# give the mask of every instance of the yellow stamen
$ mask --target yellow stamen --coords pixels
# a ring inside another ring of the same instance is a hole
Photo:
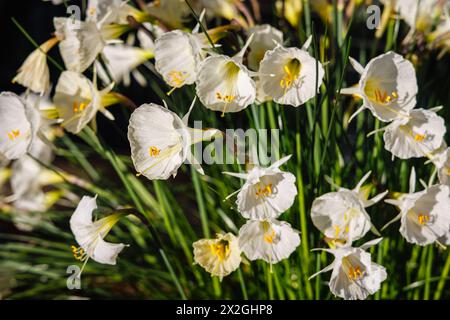
[[[266,185],[261,188],[261,184],[258,184],[257,191],[256,189],[255,195],[258,197],[266,197],[272,194],[273,190],[272,189],[272,185],[271,183]]]
[[[74,101],[73,104],[73,112],[76,113],[82,112],[88,105],[87,103],[79,103],[76,101]]]
[[[430,221],[430,216],[426,214],[419,214],[418,217],[418,222],[420,225],[424,225]]]
[[[182,86],[183,86],[184,82],[186,78],[186,74],[180,71],[172,70],[174,71],[171,71],[167,74],[168,82],[172,87],[178,88]]]
[[[426,134],[420,135],[422,134],[415,134],[414,136],[414,140],[418,142],[423,142],[425,140],[426,136]]]
[[[293,84],[295,80],[299,77],[301,69],[301,64],[299,60],[294,58],[295,59],[292,59],[283,67],[285,74],[284,78],[280,81],[280,87],[285,89],[285,93]]]
[[[213,244],[211,244],[211,250],[213,254],[214,255],[218,257],[219,261],[222,261],[226,259],[230,251],[230,246],[229,241],[225,240],[222,239]]]
[[[81,261],[85,260],[86,256],[86,252],[80,247],[78,247],[78,248],[73,245],[71,247],[73,255],[75,259]]]
[[[8,138],[13,141],[14,140],[20,136],[20,130],[13,130],[8,133]]]
[[[398,97],[398,95],[396,91],[393,91],[390,96],[387,91],[378,89],[375,89],[374,91],[375,97],[373,97],[376,102],[383,104],[388,104],[394,102]]]
[[[349,279],[353,281],[358,279],[362,277],[363,273],[361,270],[362,269],[358,266],[354,267],[356,268],[350,267],[348,271],[348,275]]]
[[[149,149],[149,153],[151,157],[155,157],[159,155],[161,150],[154,146],[151,146]]]

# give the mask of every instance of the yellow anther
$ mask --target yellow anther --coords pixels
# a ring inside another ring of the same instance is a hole
[[[20,136],[20,130],[13,130],[8,133],[8,137],[10,140],[14,140]]]
[[[230,246],[229,241],[225,240],[221,240],[213,244],[211,244],[211,250],[214,255],[218,257],[219,261],[221,261],[225,260],[228,255],[230,251]]]
[[[285,74],[284,78],[280,81],[280,87],[285,89],[285,91],[290,88],[295,80],[299,77],[301,68],[301,64],[299,60],[297,59],[292,59],[283,67]]]
[[[375,101],[382,104],[388,104],[394,101],[398,98],[398,95],[396,91],[393,91],[390,96],[387,91],[383,91],[379,89],[375,89],[374,94],[375,92]]]
[[[337,238],[340,232],[340,227],[336,225],[335,227],[334,225],[335,233],[335,237]]]
[[[266,197],[272,194],[273,190],[272,189],[272,184],[268,184],[262,187],[261,189],[261,185],[258,185],[258,187],[255,193],[256,196],[259,197]]]
[[[348,278],[353,281],[358,279],[362,277],[363,276],[363,272],[362,272],[360,267],[358,266],[354,267],[350,266],[348,270]]]
[[[276,235],[275,231],[272,229],[271,228],[271,232],[265,232],[263,238],[264,236],[264,241],[270,244],[272,244]]]
[[[420,135],[422,134],[415,134],[414,136],[414,140],[418,142],[423,142],[425,140],[426,136],[426,134]]]
[[[430,221],[430,216],[426,214],[419,214],[418,217],[418,222],[420,225],[424,225]]]
[[[167,75],[169,84],[173,87],[179,88],[180,87],[183,85],[186,77],[181,71],[177,71],[173,70],[174,71],[170,71]]]
[[[87,104],[85,103],[79,103],[76,101],[74,101],[73,104],[73,112],[76,113],[82,112],[87,106]]]
[[[73,245],[71,247],[74,258],[77,260],[83,261],[86,257],[86,254],[84,250],[80,247],[78,248]]]
[[[149,153],[151,157],[157,157],[160,153],[161,150],[154,146],[151,146],[149,149]]]

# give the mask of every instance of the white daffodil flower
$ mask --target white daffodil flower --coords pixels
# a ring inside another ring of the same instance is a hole
[[[81,73],[93,64],[97,57],[103,50],[106,45],[115,41],[121,35],[128,30],[128,26],[119,24],[103,24],[110,15],[106,15],[103,20],[98,22],[94,20],[82,21],[75,21],[70,18],[64,18],[58,17],[54,19],[55,34],[59,41],[59,49],[65,65],[68,70]]]
[[[118,254],[128,245],[108,243],[104,239],[112,228],[124,215],[120,213],[112,214],[94,222],[92,215],[94,210],[97,209],[96,197],[83,196],[70,220],[70,227],[74,235],[77,242],[80,246],[80,248],[72,247],[75,258],[78,260],[87,262],[87,259],[90,258],[99,263],[104,264],[115,265]]]
[[[253,34],[253,40],[249,46],[248,63],[249,68],[255,71],[258,71],[261,62],[266,52],[275,48],[279,44],[281,45],[283,42],[283,33],[279,30],[273,27],[268,24],[263,24],[252,27],[248,30],[248,34]]]
[[[371,174],[369,171],[361,180],[354,189],[350,190],[345,188],[338,187],[338,191],[325,194],[315,199],[312,205],[311,212],[311,216],[313,223],[326,237],[350,243],[363,237],[368,231],[372,229],[376,231],[372,224],[369,216],[365,209],[366,208],[380,201],[389,192],[386,191],[367,201],[366,194],[362,188],[363,184]]]
[[[186,4],[184,0],[156,0],[146,5],[145,11],[150,15],[161,21],[166,25],[174,29],[182,29],[187,17],[191,12],[189,8]]]
[[[155,65],[156,69],[162,76],[164,80],[169,86],[173,87],[172,91],[185,85],[189,85],[194,83],[196,79],[198,68],[201,62],[205,58],[206,52],[202,50],[209,46],[205,38],[204,34],[195,33],[191,34],[180,30],[175,30],[165,33],[157,38],[155,44]]]
[[[282,171],[278,168],[290,159],[291,155],[289,155],[276,162],[269,167],[265,168],[258,166],[253,167],[248,173],[242,173],[222,172],[225,174],[246,180],[242,188],[229,195],[227,199],[238,192],[236,204],[241,215],[248,219],[259,220],[263,220],[276,218],[291,207],[297,194],[297,189],[295,185],[295,176],[291,173]]]
[[[126,86],[130,85],[131,78],[130,75],[134,76],[141,86],[145,86],[147,83],[146,79],[135,69],[140,65],[145,63],[154,56],[153,51],[122,44],[117,44],[113,45],[106,45],[101,54],[104,58],[105,64],[108,69],[113,81],[117,84],[122,83]],[[100,63],[96,61],[96,68],[97,66],[99,76],[105,84],[111,82],[108,75]]]
[[[195,103],[195,99],[187,114],[181,119],[178,115],[166,108],[156,104],[145,104],[136,109],[131,116],[128,131],[128,137],[131,147],[131,156],[135,167],[139,175],[143,175],[151,180],[158,179],[167,179],[171,176],[175,177],[178,169],[182,164],[186,160],[198,170],[202,174],[204,174],[200,165],[190,150],[192,145],[200,141],[209,140],[221,132],[215,129],[201,130],[192,129],[188,127],[188,121],[189,115]]]
[[[254,260],[261,259],[271,264],[275,264],[284,259],[288,258],[300,244],[300,239],[298,231],[294,230],[289,223],[273,219],[264,221],[252,220],[248,220],[246,224],[242,226],[239,232],[239,245],[242,251],[249,260]]]
[[[430,110],[420,109],[415,109],[409,112],[405,117],[401,117],[395,120],[390,124],[378,131],[385,131],[383,136],[385,145],[385,149],[392,153],[392,155],[401,159],[405,159],[421,157],[430,157],[434,151],[441,147],[446,130],[444,119],[435,113],[441,108],[435,108]]]
[[[136,9],[128,4],[128,1],[122,0],[89,0],[86,12],[86,20],[95,21],[102,21],[102,24],[128,24],[127,16],[139,16],[141,13]]]
[[[238,268],[241,262],[241,250],[238,244],[238,240],[232,233],[228,233],[224,234],[217,234],[215,239],[202,239],[193,243],[194,253],[194,261],[202,267],[213,276],[217,276],[220,280],[234,271]]]
[[[290,105],[297,107],[305,103],[316,95],[322,83],[324,74],[324,70],[321,63],[317,61],[306,51],[311,43],[310,37],[301,49],[295,48],[286,48],[279,45],[273,50],[267,51],[263,59],[260,64],[259,74],[262,88],[265,94],[272,97],[275,102],[282,104]]]
[[[433,185],[419,192],[415,192],[415,184],[416,176],[413,168],[410,178],[410,186],[409,193],[401,196],[397,199],[389,199],[385,201],[398,207],[400,211],[399,215],[389,222],[383,229],[395,221],[400,220],[401,222],[400,232],[405,239],[411,243],[423,246],[433,243],[441,237],[446,235],[450,229],[450,187],[446,185]]]
[[[437,26],[435,30],[427,35],[427,39],[432,49],[437,48],[441,49],[440,54],[439,52],[438,58],[441,58],[442,56],[450,51],[450,12],[445,11],[444,20]]]
[[[9,160],[18,159],[28,152],[33,142],[40,127],[40,115],[38,111],[14,93],[8,92],[2,92],[0,95],[0,154]]]
[[[233,57],[215,54],[205,59],[201,64],[197,75],[196,86],[197,95],[202,103],[209,109],[216,111],[222,111],[222,115],[227,112],[239,112],[255,101],[256,95],[256,86],[247,67],[242,64],[244,54],[249,45],[252,40],[252,36],[250,36],[241,51]]]
[[[436,167],[438,171],[438,177],[441,184],[444,184],[450,186],[450,148],[446,148],[432,160]]]
[[[439,17],[442,12],[443,6],[442,4],[446,1],[434,0],[395,0],[395,8],[398,13],[403,20],[409,25],[412,30],[417,30],[423,32],[430,30],[433,26],[435,22]]]
[[[350,61],[355,70],[361,75],[358,85],[350,88],[342,89],[339,93],[360,96],[363,100],[363,104],[361,108],[353,114],[349,121],[351,121],[358,113],[367,108],[371,111],[373,115],[381,121],[388,122],[403,116],[415,107],[418,89],[415,70],[411,62],[405,59],[400,55],[393,52],[388,52],[372,59],[365,68],[356,61],[350,57]]]
[[[113,84],[99,92],[96,87],[89,79],[79,73],[70,71],[66,71],[61,74],[55,89],[54,104],[59,116],[63,121],[61,125],[68,131],[75,134],[79,133],[89,122],[93,120],[98,111],[104,113],[109,119],[114,120],[114,117],[104,108],[106,105],[102,101],[110,91]]]
[[[235,20],[245,28],[247,27],[247,23],[240,13],[237,6],[241,0],[199,0],[199,5],[205,9],[209,14],[210,12],[212,17],[222,17],[228,20]]]
[[[17,83],[27,88],[36,93],[43,94],[49,91],[50,87],[50,74],[47,62],[47,54],[58,42],[58,38],[52,38],[43,44],[29,55],[19,69],[17,75],[12,81],[13,83]]]
[[[334,255],[334,261],[322,270],[310,277],[310,279],[324,272],[332,271],[331,277],[329,283],[330,290],[333,294],[346,300],[362,300],[373,294],[379,290],[382,282],[388,277],[384,267],[371,261],[371,254],[365,251],[372,246],[378,244],[383,238],[379,238],[368,242],[357,248],[345,246],[332,249],[316,249],[325,251]]]

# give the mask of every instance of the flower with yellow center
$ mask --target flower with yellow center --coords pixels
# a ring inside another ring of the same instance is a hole
[[[386,195],[388,190],[368,200],[367,195],[364,191],[363,184],[370,175],[371,171],[363,177],[354,189],[350,190],[345,188],[339,187],[337,192],[333,192],[327,193],[315,199],[312,205],[311,212],[311,217],[315,226],[328,238],[350,243],[363,237],[368,231],[372,229],[376,232],[372,225],[370,217],[366,211],[365,208],[370,206],[378,202]]]
[[[438,171],[438,175],[440,183],[443,184],[450,186],[450,148],[449,148],[445,146],[436,156],[432,158],[432,160]]]
[[[401,220],[400,232],[405,239],[411,243],[423,246],[428,245],[440,240],[440,238],[448,236],[450,231],[450,217],[449,213],[450,203],[450,187],[446,185],[433,185],[419,192],[415,192],[415,183],[416,177],[414,168],[411,173],[410,182],[410,189],[408,194],[403,194],[397,199],[390,199],[385,201],[396,206],[400,209],[399,215],[389,222],[384,228],[397,220]]]
[[[365,109],[369,109],[375,117],[382,121],[387,122],[400,118],[405,118],[408,112],[416,106],[416,95],[418,90],[415,72],[413,64],[401,56],[393,52],[388,52],[372,59],[365,68],[354,59],[350,58],[350,61],[355,70],[361,75],[358,85],[341,90],[340,93],[362,97],[363,101],[362,107],[355,112],[349,120],[353,119],[357,114]]]
[[[55,89],[54,104],[59,116],[63,121],[61,125],[68,131],[75,134],[79,133],[87,124],[93,120],[99,110],[111,120],[114,120],[114,116],[104,108],[109,105],[106,98],[110,96],[109,93],[112,88],[113,84],[99,92],[94,84],[82,74],[70,71],[66,71],[61,74]]]
[[[215,239],[202,239],[193,243],[194,253],[194,261],[202,267],[213,276],[217,276],[220,280],[234,271],[238,268],[241,262],[241,250],[238,244],[238,240],[232,233],[228,233],[224,234],[217,234]]]
[[[155,0],[152,2],[148,3],[145,9],[146,13],[160,21],[161,21],[167,26],[171,27],[171,29],[182,29],[184,23],[191,12],[189,8],[186,4],[184,0]]]
[[[275,264],[284,259],[287,259],[291,254],[300,244],[299,232],[292,228],[289,223],[273,219],[264,221],[252,220],[248,220],[246,224],[242,226],[239,232],[239,244],[246,257],[250,260],[254,260],[261,259],[271,264]]]
[[[313,58],[307,51],[311,41],[310,37],[301,49],[297,48],[286,48],[279,45],[274,49],[267,51],[260,65],[260,84],[265,95],[270,96],[276,102],[282,104],[290,105],[297,107],[305,103],[316,95],[322,83],[324,74],[324,70],[321,63]]]
[[[315,249],[325,251],[334,255],[335,259],[331,264],[310,277],[310,279],[324,272],[332,271],[331,277],[329,283],[330,290],[335,296],[340,297],[346,300],[362,300],[378,291],[382,282],[388,277],[384,267],[371,261],[371,254],[365,251],[372,246],[378,244],[383,238],[379,238],[368,242],[357,248],[349,246],[340,246],[329,249]]]
[[[409,112],[405,118],[401,118],[394,120],[391,124],[378,131],[384,131],[383,137],[385,144],[385,149],[392,153],[392,155],[402,159],[425,157],[430,157],[436,150],[440,148],[444,140],[446,129],[444,119],[435,113],[442,108],[439,107],[427,110],[425,109],[415,109]]]
[[[255,101],[256,95],[256,86],[248,69],[242,63],[243,56],[248,46],[252,40],[252,36],[250,36],[243,48],[238,54],[233,57],[215,54],[205,59],[200,65],[196,81],[196,89],[197,95],[202,103],[209,109],[216,111],[221,111],[222,115],[227,112],[239,112]]]
[[[242,188],[231,194],[230,197],[238,192],[236,204],[240,213],[247,219],[262,220],[276,218],[291,207],[297,194],[297,190],[295,184],[296,179],[294,175],[288,172],[281,171],[279,167],[288,161],[291,156],[287,156],[278,161],[266,168],[258,166],[253,167],[248,173],[239,173],[224,172],[222,173],[246,180]]]
[[[202,141],[209,140],[221,132],[215,129],[200,130],[187,127],[189,115],[195,103],[195,99],[187,114],[181,119],[178,115],[164,107],[154,104],[145,104],[136,109],[131,116],[128,131],[128,137],[131,147],[131,156],[138,175],[142,175],[151,180],[158,179],[167,179],[171,176],[175,177],[179,168],[186,160],[198,170],[203,175],[203,170],[191,151],[191,146],[196,143]]]
[[[15,94],[10,92],[2,92],[0,95],[0,155],[10,160],[17,159],[23,156],[28,152],[37,133],[40,128],[41,119],[38,111],[31,105]]]
[[[86,262],[90,258],[99,263],[104,264],[115,265],[118,254],[128,245],[108,243],[104,239],[115,224],[123,217],[123,213],[115,213],[93,222],[92,212],[97,209],[96,197],[83,196],[70,220],[70,227],[74,235],[77,242],[80,246],[79,248],[72,248],[72,252],[74,253],[74,257],[78,260]]]

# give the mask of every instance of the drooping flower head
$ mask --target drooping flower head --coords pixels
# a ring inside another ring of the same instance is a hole
[[[446,130],[444,119],[436,114],[439,108],[430,110],[422,109],[416,109],[412,110],[405,116],[400,117],[384,128],[384,135],[385,149],[389,151],[395,156],[401,159],[406,159],[418,157],[430,157],[434,151],[441,147]]]
[[[418,90],[415,72],[413,65],[401,56],[393,52],[388,52],[372,59],[365,68],[359,64],[356,60],[350,58],[351,63],[355,69],[361,76],[358,85],[350,88],[342,89],[340,94],[349,94],[362,97],[363,101],[362,107],[353,115],[351,119],[358,113],[366,108],[370,110],[374,116],[381,121],[389,122],[407,113],[416,106],[416,95]]]
[[[386,225],[386,226],[400,219],[401,223],[400,232],[405,239],[411,243],[423,246],[433,243],[441,237],[446,235],[450,229],[450,187],[446,185],[433,185],[419,192],[415,192],[415,181],[416,177],[414,169],[411,172],[409,193],[401,195],[398,199],[390,199],[385,201],[396,206],[400,209],[399,215]]]
[[[310,277],[310,279],[324,272],[332,271],[331,277],[329,283],[330,290],[333,294],[346,300],[363,300],[379,290],[382,282],[388,277],[384,267],[371,261],[371,254],[365,251],[372,246],[380,242],[383,238],[379,238],[368,242],[357,248],[346,246],[337,247],[330,249],[317,249],[325,251],[334,255],[334,261],[322,270]]]
[[[337,192],[331,192],[323,195],[314,200],[311,210],[311,217],[314,224],[327,238],[343,241],[350,243],[363,237],[373,226],[369,216],[365,209],[366,208],[380,201],[387,193],[386,191],[369,200],[366,199],[366,195],[362,188],[363,184],[372,172],[368,172],[361,180],[354,189],[351,190],[339,187]]]
[[[215,239],[202,239],[193,243],[194,253],[194,261],[198,264],[213,276],[217,276],[221,279],[234,271],[238,268],[241,262],[241,250],[238,244],[238,240],[232,233],[228,233],[224,234],[217,234]]]
[[[209,109],[216,111],[221,111],[222,115],[227,112],[239,112],[255,101],[256,95],[256,86],[247,67],[242,64],[244,54],[248,46],[252,40],[252,36],[250,36],[243,48],[238,54],[233,57],[229,57],[224,55],[215,54],[205,59],[201,64],[197,75],[196,86],[197,95],[202,103]]]
[[[261,62],[259,72],[262,89],[266,95],[271,96],[274,101],[281,104],[291,105],[297,107],[303,104],[316,95],[322,83],[324,74],[324,70],[321,63],[317,61],[306,51],[310,45],[311,37],[301,49],[297,48],[286,48],[279,45],[274,49],[266,52],[265,56]]]
[[[94,119],[98,111],[102,112],[109,119],[114,120],[114,116],[105,109],[106,105],[104,99],[112,88],[113,84],[99,92],[95,85],[90,80],[80,73],[70,71],[66,71],[61,74],[55,89],[54,104],[59,116],[63,121],[61,125],[68,131],[75,134],[79,133],[86,125]]]
[[[99,263],[104,264],[115,265],[118,254],[127,246],[123,244],[115,244],[107,242],[104,239],[115,224],[123,217],[123,213],[115,213],[93,222],[92,212],[97,209],[96,197],[83,196],[70,220],[70,226],[77,242],[81,246],[78,248],[72,247],[76,260],[85,261],[90,258]]]
[[[246,180],[242,188],[232,194],[238,193],[236,204],[237,204],[238,210],[244,218],[258,220],[275,219],[291,207],[297,194],[297,189],[295,185],[296,180],[294,175],[288,172],[281,171],[279,167],[288,161],[291,156],[287,156],[276,162],[269,167],[265,168],[258,166],[253,167],[248,173],[237,173],[223,172],[226,174]]]
[[[280,221],[273,219],[260,221],[258,220],[248,220],[246,224],[242,226],[239,232],[239,245],[242,251],[249,260],[254,260],[261,259],[271,264],[275,264],[284,259],[288,258],[291,254],[300,244],[300,238],[298,232],[291,227],[289,223]]]
[[[199,172],[204,173],[200,165],[193,155],[190,149],[193,144],[204,140],[208,140],[221,132],[213,128],[198,133],[197,130],[188,127],[188,120],[190,112],[195,104],[195,99],[188,113],[181,119],[178,115],[166,108],[156,104],[145,104],[136,109],[131,116],[128,131],[128,137],[131,147],[131,156],[135,167],[139,175],[143,175],[151,180],[156,179],[167,179],[171,176],[175,177],[178,169],[186,159],[190,164],[194,165]]]

